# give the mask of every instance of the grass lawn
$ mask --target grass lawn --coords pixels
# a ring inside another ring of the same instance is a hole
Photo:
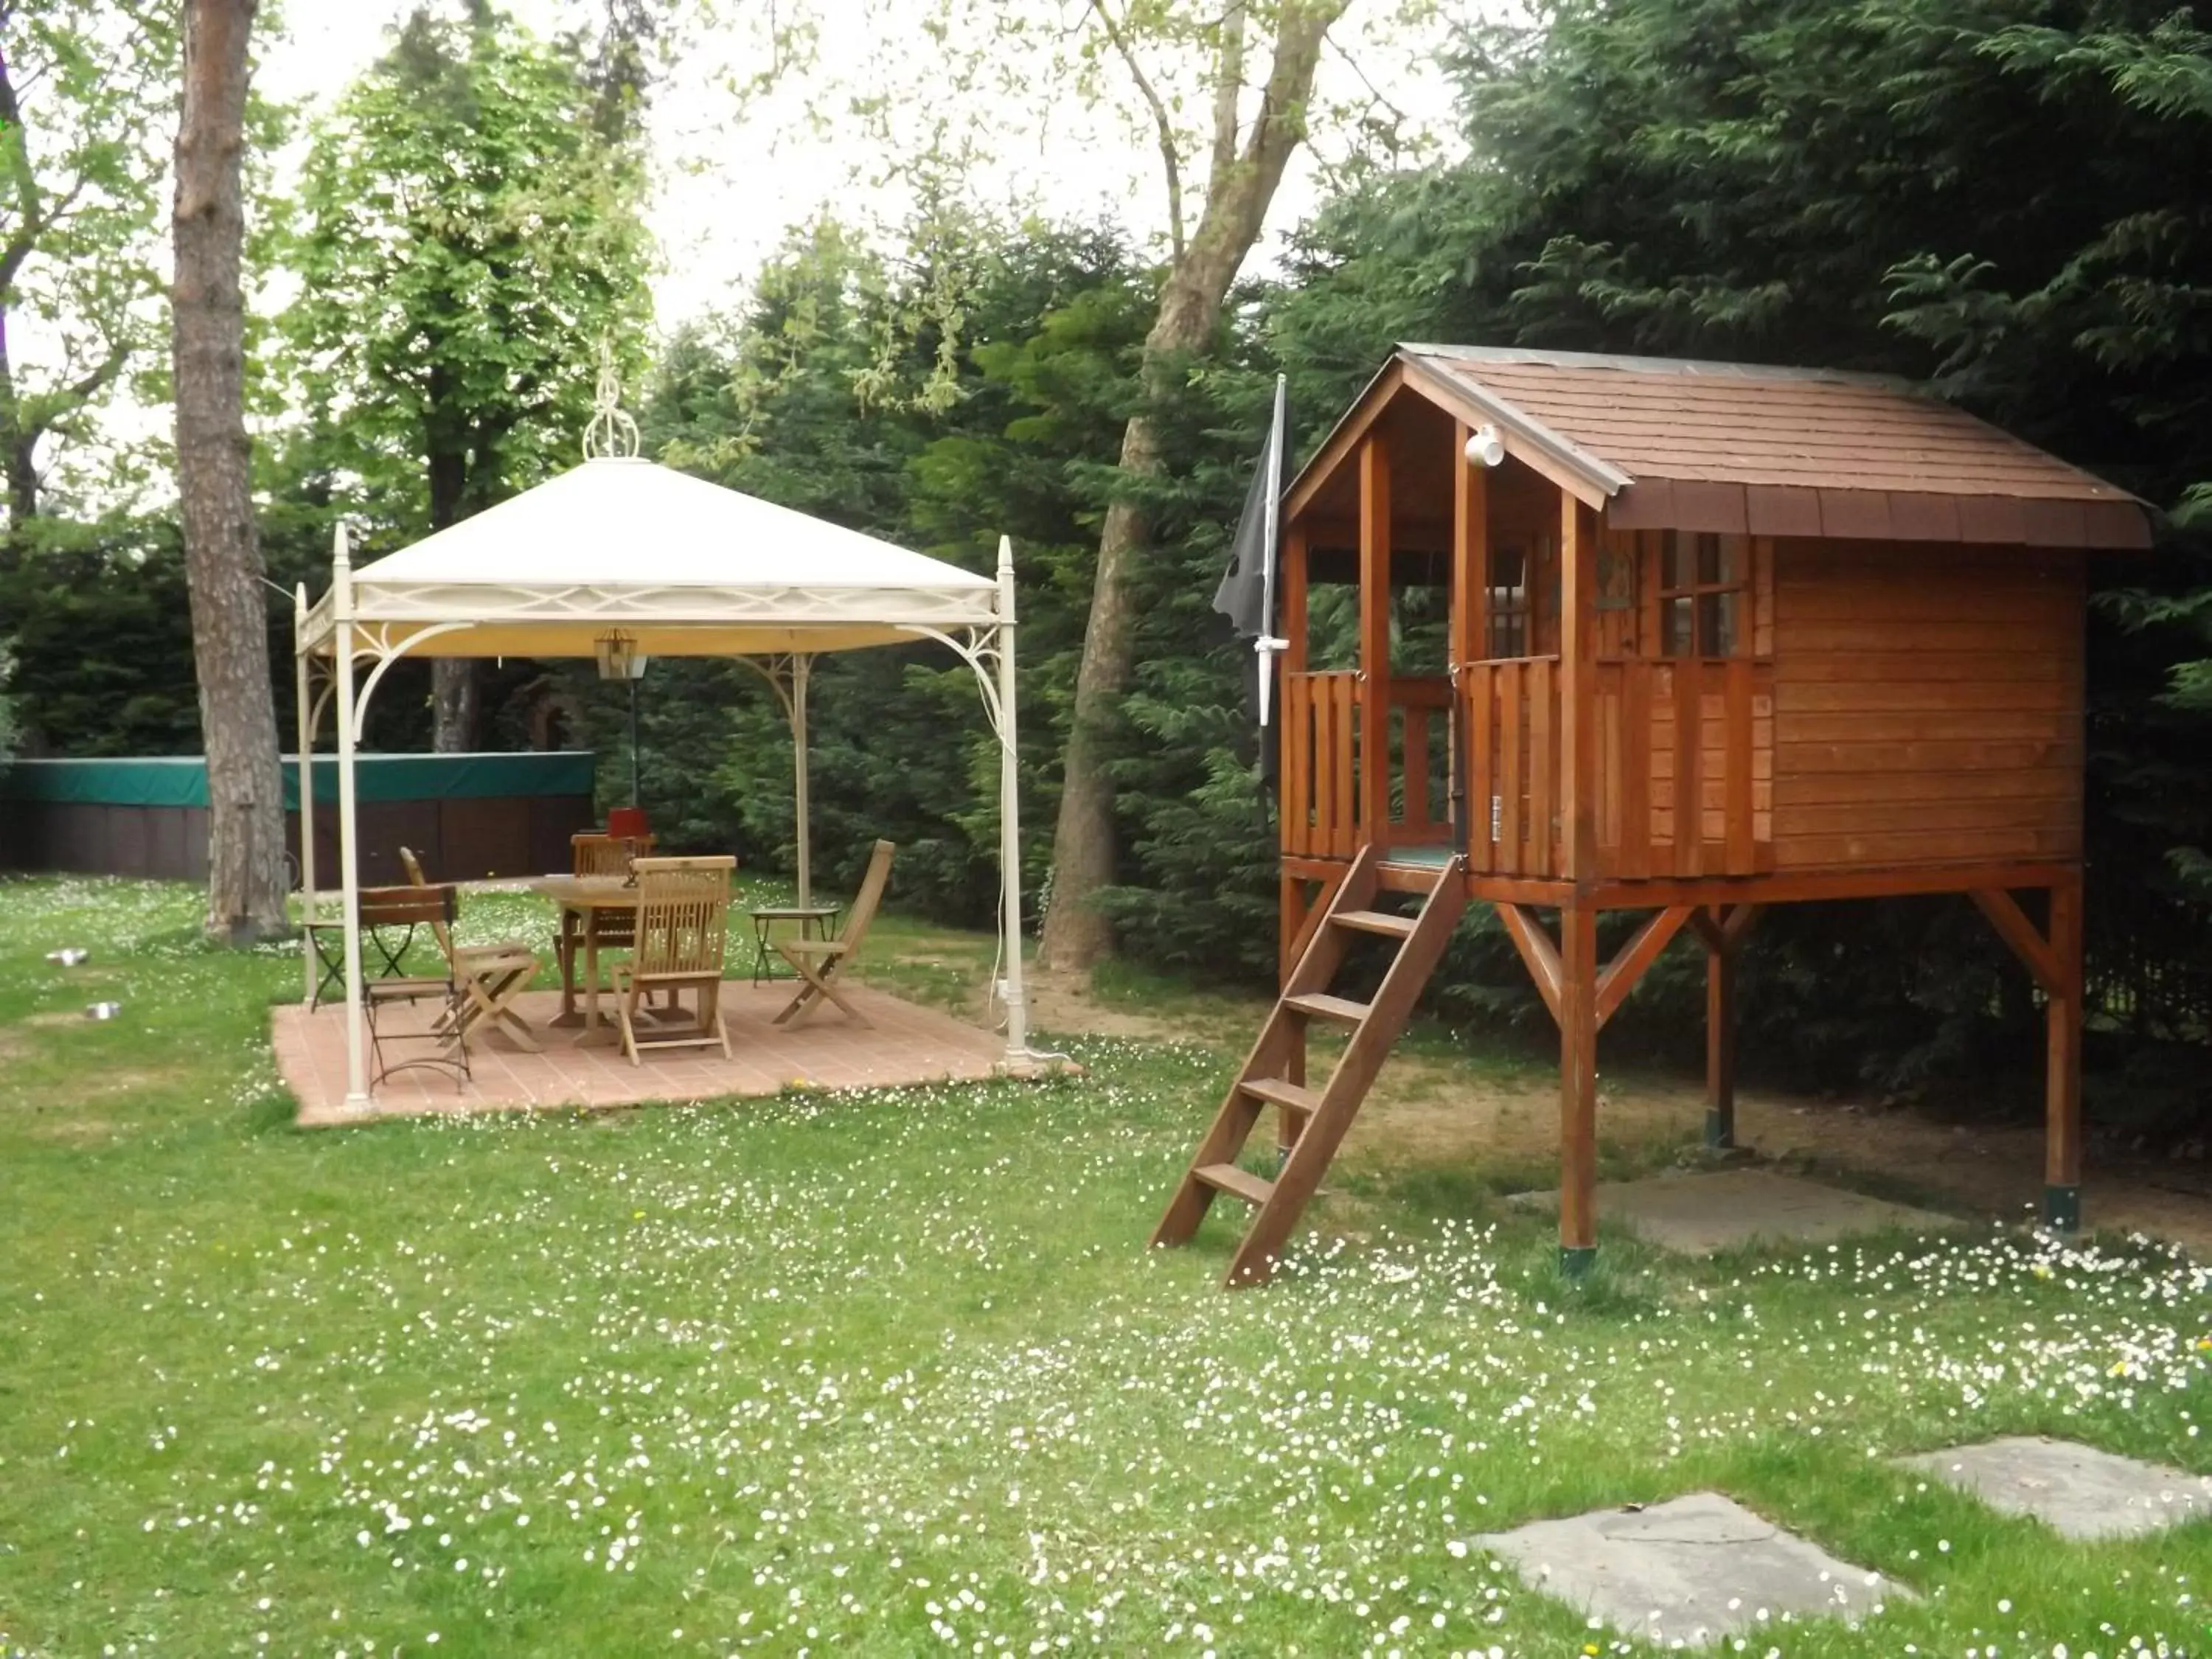
[[[1549,1224],[1499,1206],[1480,1185],[1370,1162],[1319,1212],[1305,1251],[1269,1290],[1224,1297],[1225,1219],[1190,1251],[1148,1255],[1143,1243],[1235,1057],[1225,1044],[1053,1035],[1091,1068],[1079,1081],[782,1097],[735,1106],[295,1132],[266,1053],[269,1004],[300,994],[296,954],[228,955],[198,944],[189,890],[71,880],[0,887],[0,1654],[1576,1654],[1638,1650],[1521,1587],[1472,1540],[1527,1520],[1711,1486],[1915,1590],[1861,1627],[1771,1620],[1742,1650],[1795,1655],[2207,1653],[2212,1523],[2130,1543],[2078,1547],[1889,1468],[1887,1455],[2008,1432],[2046,1432],[2212,1471],[2197,1419],[2212,1351],[2212,1279],[2172,1252],[2126,1240],[2069,1251],[2002,1232],[1683,1262],[1607,1236],[1600,1273],[1571,1291],[1557,1280]],[[901,927],[896,990],[956,993],[988,965],[988,942]],[[94,951],[76,970],[41,960],[63,944]],[[81,1018],[96,998],[124,1004],[112,1023]]]

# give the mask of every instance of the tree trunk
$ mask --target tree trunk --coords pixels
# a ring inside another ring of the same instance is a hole
[[[1175,364],[1210,345],[1230,286],[1256,240],[1289,160],[1304,137],[1306,109],[1322,45],[1348,0],[1285,0],[1278,16],[1272,63],[1258,112],[1239,154],[1230,115],[1243,64],[1241,33],[1225,32],[1217,60],[1217,125],[1212,171],[1200,228],[1170,267],[1145,347],[1142,370],[1148,402],[1165,396]],[[1105,516],[1077,683],[1054,847],[1052,895],[1038,954],[1045,966],[1085,969],[1112,952],[1113,932],[1097,900],[1115,878],[1117,846],[1113,789],[1102,741],[1107,718],[1127,689],[1133,668],[1133,575],[1149,544],[1150,529],[1138,508],[1116,501]],[[1158,437],[1149,415],[1139,411],[1126,425],[1119,465],[1125,475],[1150,478],[1163,470]],[[1242,6],[1232,6],[1228,15],[1241,23]]]
[[[441,754],[473,753],[479,748],[480,698],[477,661],[470,658],[433,658],[433,751]]]
[[[1101,750],[1108,718],[1127,688],[1132,665],[1131,568],[1149,543],[1150,527],[1140,510],[1126,500],[1111,502],[1104,519],[1064,765],[1064,783],[1054,836],[1052,900],[1046,914],[1039,957],[1046,966],[1085,968],[1112,952],[1111,923],[1096,905],[1096,896],[1115,879],[1116,854],[1112,788]],[[1132,476],[1155,477],[1162,466],[1153,422],[1139,414],[1127,423],[1120,459],[1121,470]]]
[[[474,752],[479,746],[479,666],[472,658],[437,658],[433,659],[433,749],[441,754]],[[462,515],[468,480],[467,456],[459,443],[432,438],[428,459],[429,528],[433,533],[453,525]]]
[[[249,483],[251,449],[243,416],[242,170],[249,35],[258,0],[186,0],[184,20],[184,73],[173,207],[173,343],[178,473],[210,805],[208,931],[235,944],[285,932],[284,823],[258,543]]]
[[[0,470],[4,470],[4,489],[9,520],[6,536],[0,538],[0,575],[20,569],[27,552],[33,523],[39,511],[39,492],[34,456],[38,434],[26,431],[21,423],[21,404],[7,333],[7,311],[0,305]]]

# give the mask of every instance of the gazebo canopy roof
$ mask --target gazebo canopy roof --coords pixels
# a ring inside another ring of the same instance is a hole
[[[647,655],[750,655],[840,650],[913,641],[920,632],[993,625],[997,620],[997,585],[989,578],[641,459],[596,459],[351,574],[356,622],[411,636],[416,625],[450,625],[408,645],[408,656],[591,657],[599,637],[619,629]],[[313,609],[302,643],[327,650],[335,617],[331,593]]]

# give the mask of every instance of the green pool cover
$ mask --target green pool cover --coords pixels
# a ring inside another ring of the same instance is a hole
[[[594,787],[595,757],[587,751],[441,755],[365,754],[356,757],[356,798],[364,802],[534,796],[591,796]],[[199,757],[19,760],[0,767],[0,800],[155,806],[205,806],[208,803],[205,763]],[[336,757],[318,754],[313,763],[316,802],[335,804],[338,792]],[[297,761],[288,756],[283,761],[286,807],[295,810],[298,800]]]

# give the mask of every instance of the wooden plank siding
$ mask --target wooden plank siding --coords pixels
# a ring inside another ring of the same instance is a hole
[[[1747,659],[1611,665],[1621,676],[1623,706],[1648,709],[1648,805],[1644,816],[1651,853],[1638,849],[1630,834],[1634,820],[1624,814],[1605,872],[1626,876],[1746,875],[1774,866],[1775,665]],[[1694,813],[1697,830],[1686,838],[1677,835],[1677,823]],[[1634,788],[1618,773],[1613,779],[1624,796]],[[1631,676],[1638,686],[1648,677],[1650,690],[1628,690]],[[1683,743],[1683,733],[1695,731],[1695,744]],[[1601,679],[1601,697],[1613,682]]]
[[[1657,884],[1971,864],[2040,867],[2078,861],[2081,848],[2084,558],[2078,551],[1989,545],[1748,538],[1747,598],[1731,655],[1670,659],[1662,653],[1659,573],[1668,532],[1599,526],[1589,605],[1589,795],[1596,879]],[[1542,883],[1568,877],[1568,670],[1560,659],[1564,551],[1576,539],[1555,493],[1508,467],[1487,474],[1457,463],[1455,426],[1453,472],[1436,477],[1451,510],[1452,654],[1457,685],[1431,675],[1388,680],[1376,710],[1352,672],[1283,672],[1283,854],[1286,860],[1347,861],[1363,843],[1449,845],[1451,793],[1462,769],[1470,875]],[[1493,545],[1526,555],[1527,655],[1486,659],[1486,559]],[[1378,443],[1362,451],[1369,577],[1395,533]],[[1363,660],[1380,661],[1386,612],[1371,595],[1362,607]],[[1293,526],[1294,561],[1303,570],[1304,527]]]
[[[1775,647],[1773,828],[1779,869],[1831,869],[2007,860],[2075,860],[2081,854],[2085,570],[2080,553],[2043,550],[1783,540],[1776,544],[1773,614]]]
[[[1610,878],[1753,874],[1773,867],[1773,669],[1742,658],[1730,661],[1602,661],[1593,665],[1596,873]],[[1560,677],[1553,659],[1490,660],[1462,666],[1461,679],[1469,729],[1470,870],[1477,872],[1544,878],[1565,873],[1560,818]],[[1693,834],[1678,838],[1677,822],[1694,822]]]

